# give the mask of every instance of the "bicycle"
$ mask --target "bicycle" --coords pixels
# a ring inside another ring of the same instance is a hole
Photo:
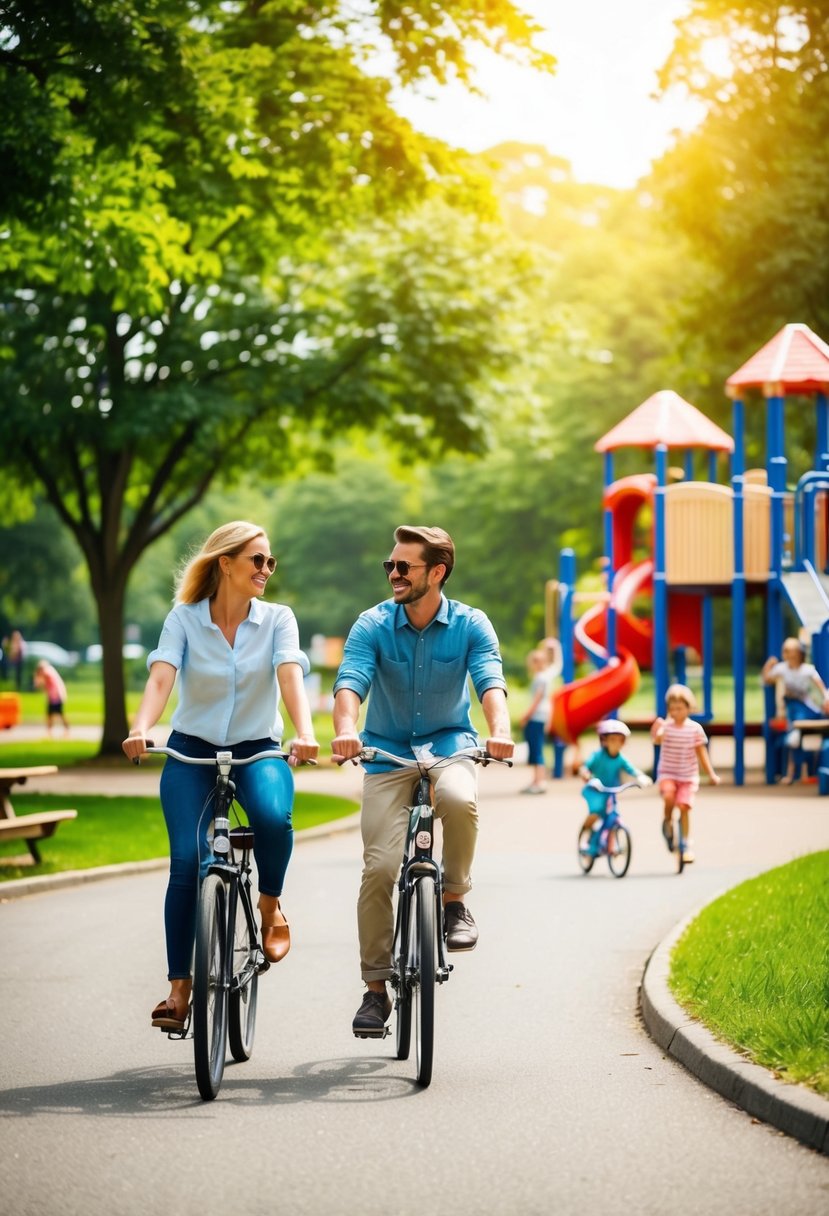
[[[253,1051],[258,994],[258,977],[271,967],[260,946],[258,926],[253,909],[250,859],[254,841],[253,829],[244,822],[230,828],[229,814],[234,806],[235,786],[230,774],[233,768],[268,758],[287,759],[290,753],[275,749],[255,753],[251,757],[235,758],[229,750],[217,750],[215,757],[189,757],[169,747],[157,747],[148,742],[147,753],[169,756],[187,764],[216,766],[216,785],[205,805],[213,802],[212,857],[199,889],[194,956],[191,1014],[183,1029],[169,1032],[168,1037],[185,1039],[192,1024],[196,1081],[202,1099],[211,1100],[217,1096],[222,1082],[227,1044],[236,1062],[248,1061]]]
[[[578,857],[580,866],[585,874],[590,873],[597,858],[606,855],[610,872],[618,879],[627,873],[631,860],[632,844],[630,832],[621,820],[618,810],[618,795],[631,788],[642,788],[640,781],[628,782],[616,787],[607,787],[595,777],[585,785],[609,796],[601,822],[593,828],[581,827],[578,842]]]
[[[454,966],[447,962],[443,921],[443,870],[433,856],[435,810],[431,798],[430,770],[466,757],[484,766],[494,762],[512,766],[512,760],[500,760],[478,747],[461,750],[448,757],[430,755],[428,760],[399,757],[378,747],[363,747],[352,762],[381,759],[418,772],[413,788],[400,874],[397,885],[398,895],[392,953],[392,974],[390,982],[395,994],[394,1005],[396,1016],[395,1043],[396,1059],[409,1059],[413,1026],[415,1041],[417,1082],[424,1088],[431,1083],[434,1052],[434,1019],[436,986],[447,981]],[[392,1031],[386,1026],[379,1037],[385,1038]],[[362,1032],[359,1037],[378,1037]]]

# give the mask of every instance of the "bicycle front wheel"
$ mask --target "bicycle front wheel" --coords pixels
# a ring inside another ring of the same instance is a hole
[[[416,1053],[417,1081],[423,1087],[430,1085],[433,1064],[436,969],[436,895],[435,880],[430,877],[421,877],[414,887],[410,935],[410,963],[412,970],[412,998]]]
[[[395,1037],[396,1059],[407,1060],[410,1053],[412,1014],[412,998],[408,964],[408,955],[407,942],[403,941],[404,931],[403,909],[399,902],[393,956],[393,964],[396,978],[395,991],[395,1008],[396,1016]],[[408,900],[406,893],[400,895],[400,901]]]
[[[620,823],[609,832],[608,849],[608,864],[613,876],[621,878],[626,874],[630,864],[631,856],[631,838],[627,829]]]
[[[209,874],[201,885],[197,917],[193,985],[193,1024],[195,1071],[199,1092],[205,1100],[213,1100],[219,1091],[224,1069],[227,1026],[227,889],[219,875]]]
[[[247,919],[245,904],[241,895],[234,902],[232,932],[228,931],[228,940],[232,942],[233,953],[228,1016],[228,1038],[231,1054],[238,1063],[250,1059],[253,1047],[258,997],[257,938]]]

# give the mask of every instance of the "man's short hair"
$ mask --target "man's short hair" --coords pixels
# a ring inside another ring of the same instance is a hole
[[[394,538],[398,544],[417,543],[422,544],[424,560],[430,567],[444,563],[445,573],[440,585],[442,587],[450,575],[454,566],[455,554],[454,542],[449,534],[438,526],[402,525],[395,529]]]

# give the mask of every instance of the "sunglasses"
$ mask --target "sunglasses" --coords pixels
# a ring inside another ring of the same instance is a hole
[[[401,576],[406,577],[409,573],[411,569],[428,565],[424,562],[418,563],[413,563],[403,560],[394,561],[392,560],[386,560],[381,563],[384,570],[387,575],[391,575],[396,567]]]
[[[252,561],[256,570],[260,571],[266,566],[269,573],[273,573],[277,564],[277,560],[273,555],[266,556],[261,553],[257,553],[252,555],[244,555],[247,559]]]

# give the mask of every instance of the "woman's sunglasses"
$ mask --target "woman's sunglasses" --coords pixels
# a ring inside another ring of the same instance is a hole
[[[269,573],[273,573],[277,564],[277,560],[273,555],[266,556],[261,553],[257,553],[252,555],[244,555],[247,559],[252,561],[256,570],[260,571],[266,566]]]
[[[384,570],[387,575],[391,575],[396,566],[398,571],[401,576],[406,577],[409,573],[411,569],[428,565],[424,562],[418,563],[413,563],[403,560],[394,561],[392,560],[386,560],[381,563]]]

